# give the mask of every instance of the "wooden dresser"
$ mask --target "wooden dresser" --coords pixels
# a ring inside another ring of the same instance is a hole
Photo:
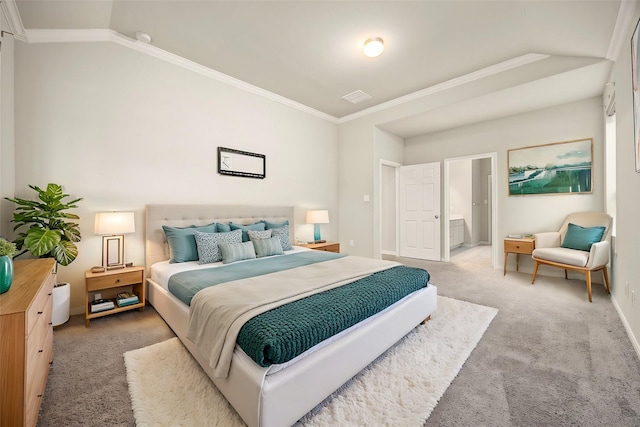
[[[0,426],[35,426],[53,356],[52,295],[55,280],[54,269],[56,260],[50,258],[14,261],[14,279],[11,288],[5,293],[0,295]]]

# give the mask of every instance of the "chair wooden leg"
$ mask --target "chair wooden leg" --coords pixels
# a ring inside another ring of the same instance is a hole
[[[538,261],[534,260],[535,261],[533,274],[532,276],[532,280],[531,284],[533,285],[536,277],[539,265]]]
[[[608,275],[607,268],[606,266],[602,268],[603,273],[606,287],[607,292],[610,294],[610,287]]]
[[[592,302],[592,296],[591,277],[591,271],[586,270],[588,271],[585,272],[586,278],[586,280],[588,295],[589,302]]]

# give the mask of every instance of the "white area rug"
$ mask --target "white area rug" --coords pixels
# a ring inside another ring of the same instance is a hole
[[[431,320],[413,331],[404,339],[340,389],[300,421],[299,425],[310,426],[339,425],[343,426],[386,425],[418,426],[422,425],[457,374],[497,313],[497,309],[438,296],[438,307]],[[244,426],[244,423],[177,338],[173,338],[164,342],[124,353],[130,394],[137,426]]]

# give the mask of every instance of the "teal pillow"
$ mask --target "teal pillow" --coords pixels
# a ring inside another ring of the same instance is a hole
[[[270,229],[279,228],[289,225],[289,221],[285,220],[281,222],[271,222],[264,220],[259,221],[265,223],[266,229]]]
[[[217,223],[217,232],[230,232],[231,230],[231,228],[229,224],[219,223]]]
[[[592,244],[601,241],[601,240],[606,228],[604,226],[588,227],[583,227],[569,222],[567,232],[561,247],[586,251],[590,251]]]
[[[252,240],[253,245],[255,249],[255,252],[258,258],[276,255],[283,255],[283,249],[279,237],[273,237],[268,239],[260,239]]]
[[[226,264],[242,260],[249,259],[255,259],[256,255],[253,244],[252,242],[248,241],[249,242],[235,243],[224,243],[220,242],[218,245],[222,254],[222,260],[224,264]]]
[[[198,260],[198,254],[197,247],[194,235],[194,231],[198,231],[206,233],[212,233],[216,232],[216,222],[205,226],[197,226],[193,225],[186,227],[178,227],[162,226],[170,249],[170,263],[178,263]]]
[[[239,229],[242,230],[242,242],[246,242],[250,240],[247,232],[248,230],[259,231],[265,231],[265,223],[261,222],[249,225],[242,225],[231,222],[229,223],[231,230],[235,230]]]

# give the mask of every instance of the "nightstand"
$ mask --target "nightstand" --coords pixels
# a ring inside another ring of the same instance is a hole
[[[96,273],[89,271],[85,271],[85,283],[86,287],[85,298],[85,321],[86,327],[90,327],[90,320],[96,318],[137,308],[142,312],[145,305],[145,278],[144,267],[140,266],[133,266],[120,269]],[[94,300],[93,295],[99,292],[102,299],[108,299],[114,301],[115,308],[104,311],[92,313],[90,307],[90,302]],[[118,293],[128,290],[129,288],[139,299],[138,303],[120,307],[116,304],[115,300]]]
[[[299,246],[305,247],[311,249],[331,252],[340,253],[340,244],[336,242],[325,242],[323,243],[317,243],[299,244]]]
[[[535,238],[528,238],[504,238],[504,268],[503,275],[506,275],[506,271],[508,254],[512,253],[516,254],[516,272],[519,268],[519,254],[526,254],[531,255],[535,247]]]

